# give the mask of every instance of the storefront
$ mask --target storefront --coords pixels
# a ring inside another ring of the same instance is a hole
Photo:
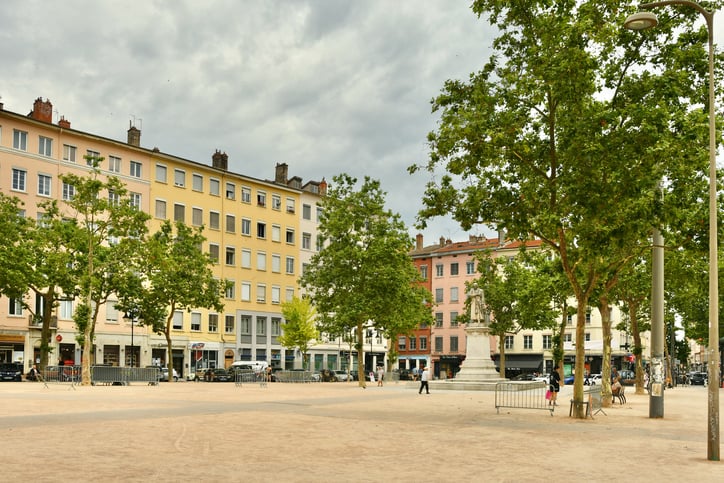
[[[521,374],[525,374],[537,372],[542,372],[543,368],[543,358],[542,354],[505,354],[505,364],[506,378],[510,379]],[[493,358],[497,372],[500,372],[500,354],[495,354]]]
[[[434,370],[433,374],[435,379],[449,379],[454,378],[457,373],[460,369],[460,367],[465,359],[465,355],[442,355],[439,357],[438,364],[434,364]]]
[[[25,336],[21,335],[0,334],[0,363],[7,363],[16,362],[25,363],[24,350]]]

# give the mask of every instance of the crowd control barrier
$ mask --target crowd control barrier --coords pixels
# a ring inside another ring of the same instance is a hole
[[[549,405],[549,401],[546,397],[546,392],[549,387],[547,383],[543,381],[509,381],[505,382],[497,382],[495,388],[495,406],[498,413],[501,407],[507,408],[548,410],[553,417],[554,405]]]

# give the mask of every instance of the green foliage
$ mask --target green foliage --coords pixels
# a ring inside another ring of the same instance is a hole
[[[401,334],[408,334],[422,323],[432,323],[432,312],[425,302],[432,300],[431,295],[421,284],[422,280],[409,255],[413,243],[399,217],[384,208],[384,194],[378,181],[366,177],[360,188],[356,189],[357,180],[343,173],[335,177],[322,204],[323,209],[319,231],[325,245],[312,259],[299,283],[306,288],[319,316],[319,329],[329,334],[343,334],[357,330],[357,353],[361,354],[362,327],[373,323],[375,330],[392,338]]]
[[[283,326],[282,335],[278,337],[279,343],[286,348],[297,349],[302,353],[305,361],[307,361],[307,355],[310,346],[314,341],[319,339],[319,332],[316,327],[315,318],[316,316],[314,308],[309,299],[294,297],[291,301],[283,302],[281,306],[282,311],[285,321]]]

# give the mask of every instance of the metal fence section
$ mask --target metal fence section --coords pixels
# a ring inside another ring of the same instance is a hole
[[[261,372],[245,371],[239,371],[235,373],[234,380],[236,386],[239,387],[243,386],[244,384],[259,383],[260,387],[266,387],[267,382],[265,374]]]
[[[80,385],[82,381],[81,366],[75,365],[70,366],[66,365],[60,366],[48,366],[42,371],[41,378],[42,376],[41,382],[45,383],[47,388],[47,383],[58,383],[69,384],[73,390],[75,385]]]
[[[313,373],[310,371],[278,371],[274,373],[277,382],[290,383],[303,383],[318,382],[318,379],[315,379]]]
[[[571,399],[571,403],[569,411],[569,416],[571,416],[573,411],[574,406],[585,405],[586,417],[590,416],[593,420],[593,416],[599,412],[601,412],[605,415],[607,415],[602,407],[602,385],[595,385],[583,391],[583,402],[578,403],[573,399]]]
[[[134,382],[138,382],[145,383],[149,385],[158,385],[161,375],[159,369],[155,367],[145,368],[125,367],[103,366],[91,366],[91,382],[95,385],[128,385]]]
[[[498,413],[500,408],[508,408],[531,409],[548,410],[553,417],[554,408],[546,398],[546,392],[548,389],[548,384],[543,381],[507,381],[496,383],[495,390],[495,406]]]

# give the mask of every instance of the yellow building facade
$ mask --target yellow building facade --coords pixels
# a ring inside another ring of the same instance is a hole
[[[51,102],[37,99],[30,114],[26,116],[8,111],[0,103],[0,190],[6,194],[16,196],[25,203],[26,216],[36,217],[38,201],[48,199],[62,199],[72,195],[72,187],[64,186],[57,175],[71,172],[81,175],[91,172],[84,156],[88,154],[104,158],[100,167],[103,176],[114,175],[123,181],[138,207],[151,215],[150,230],[154,233],[164,220],[180,220],[191,226],[204,226],[205,248],[217,262],[214,267],[215,275],[234,283],[226,294],[223,314],[203,310],[179,311],[172,316],[173,366],[182,377],[192,377],[198,368],[229,366],[233,360],[265,360],[275,367],[291,368],[295,357],[276,342],[282,327],[281,303],[300,293],[296,283],[302,268],[302,244],[316,237],[316,224],[304,214],[316,213],[317,202],[327,189],[324,181],[302,183],[299,177],[288,179],[286,164],[278,164],[271,180],[256,179],[228,171],[228,156],[216,150],[206,165],[140,146],[141,132],[133,126],[129,127],[126,143],[71,129],[70,122],[62,118],[54,125]],[[97,324],[93,363],[140,366],[166,364],[166,340],[120,315],[111,300],[105,307]],[[26,370],[39,356],[40,328],[18,302],[3,296],[0,300],[0,362],[23,362]],[[75,301],[63,301],[55,313],[52,346],[59,362],[80,364],[81,348],[75,341],[75,330],[72,318]],[[31,307],[37,303],[28,295],[24,302]]]

